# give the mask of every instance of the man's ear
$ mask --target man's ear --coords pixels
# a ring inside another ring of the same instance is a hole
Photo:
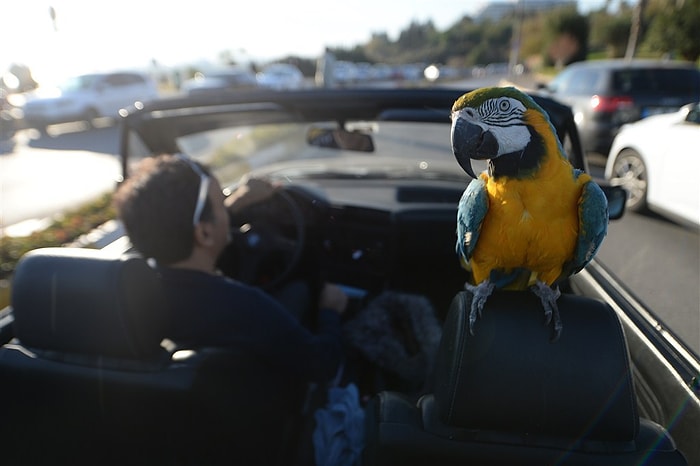
[[[194,237],[195,243],[201,246],[206,247],[210,246],[214,243],[213,224],[209,222],[200,221],[197,225],[194,226]]]

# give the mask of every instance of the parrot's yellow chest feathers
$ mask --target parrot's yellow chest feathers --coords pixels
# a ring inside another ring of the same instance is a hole
[[[492,269],[509,271],[515,268],[526,268],[532,272],[531,282],[538,279],[550,285],[561,275],[563,265],[572,259],[577,239],[579,222],[578,207],[582,186],[588,176],[574,178],[570,165],[563,160],[549,160],[541,172],[542,178],[521,180],[503,178],[499,179],[491,178],[485,173],[480,175],[486,183],[489,205],[489,212],[482,225],[479,243],[474,252],[471,263],[474,281],[478,283],[487,279]]]

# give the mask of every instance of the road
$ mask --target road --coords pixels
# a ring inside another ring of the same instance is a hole
[[[120,173],[118,158],[118,131],[114,128],[104,128],[88,131],[71,132],[69,127],[66,133],[34,139],[22,134],[12,152],[0,153],[0,228],[26,219],[50,215],[114,187],[115,181]],[[597,256],[608,268],[633,290],[635,294],[696,352],[700,354],[700,239],[699,233],[677,225],[658,216],[627,213],[622,219],[610,223],[608,236]],[[591,165],[593,177],[602,175],[601,165]]]
[[[114,189],[121,172],[118,155],[118,131],[110,127],[83,132],[67,132],[49,137],[40,137],[32,131],[22,132],[16,136],[14,146],[0,153],[0,232],[9,229],[6,233],[19,232],[32,227],[35,219],[49,217],[69,206],[73,206],[92,199],[104,192]]]
[[[622,219],[610,223],[608,234],[598,254],[598,258],[624,283],[684,341],[698,354],[700,353],[700,236],[698,232],[675,224],[656,215],[626,213]]]
[[[700,355],[700,235],[698,231],[684,227],[653,213],[641,214],[626,212],[623,218],[610,223],[607,236],[596,257],[631,289],[667,326]],[[602,178],[605,160],[598,155],[589,159],[590,172],[594,178]]]

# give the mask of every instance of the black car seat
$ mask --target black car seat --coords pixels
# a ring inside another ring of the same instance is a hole
[[[193,350],[168,348],[165,332],[167,315],[158,276],[142,258],[135,256],[109,257],[94,249],[48,248],[27,253],[18,264],[13,278],[12,301],[14,340],[0,348],[0,398],[4,403],[0,424],[0,464],[285,464],[293,450],[296,420],[301,393],[295,394],[289,381],[279,379],[251,355],[229,349],[204,348]]]
[[[558,301],[564,328],[559,342],[550,343],[550,327],[543,325],[543,311],[539,300],[531,292],[495,292],[489,299],[472,337],[467,327],[472,294],[463,291],[454,298],[445,322],[437,360],[433,389],[416,402],[396,392],[381,392],[367,406],[367,443],[364,465],[403,464],[435,464],[514,465],[518,464],[615,465],[639,464],[652,465],[683,465],[686,461],[662,426],[638,417],[627,346],[621,325],[614,311],[605,302],[564,294]]]

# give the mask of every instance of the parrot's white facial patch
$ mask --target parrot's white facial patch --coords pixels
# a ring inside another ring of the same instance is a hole
[[[526,108],[519,100],[508,97],[500,97],[487,100],[480,106],[476,110],[479,117],[479,123],[482,128],[491,132],[498,142],[499,147],[498,156],[519,151],[524,149],[530,141],[530,134],[526,126],[523,118]]]

